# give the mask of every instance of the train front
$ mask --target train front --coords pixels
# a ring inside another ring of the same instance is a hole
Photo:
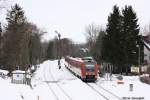
[[[98,66],[96,62],[92,60],[82,60],[84,61],[84,65],[83,68],[84,66],[83,71],[84,69],[83,76],[84,76],[83,80],[86,81],[96,81],[97,80],[98,72]]]

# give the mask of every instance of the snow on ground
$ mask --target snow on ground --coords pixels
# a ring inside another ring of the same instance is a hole
[[[123,80],[124,84],[117,84],[118,79],[117,81],[116,76],[113,76],[112,80],[110,81],[107,80],[103,78],[99,79],[99,81],[97,83],[101,86],[110,91],[116,95],[120,96],[118,97],[126,98],[130,98],[128,99],[124,99],[127,100],[150,100],[150,94],[149,96],[150,90],[150,85],[140,82],[139,77],[140,76],[123,76]],[[133,91],[130,91],[129,85],[132,84],[133,84]],[[133,98],[138,98],[136,99],[131,99]],[[140,98],[142,99],[137,99]]]
[[[29,86],[25,85],[17,84],[11,84],[9,77],[8,79],[4,79],[0,78],[0,100],[36,100],[32,90],[31,90]]]
[[[64,65],[65,61],[61,59],[61,69],[59,69],[57,64],[59,60],[56,60],[52,61],[48,60],[39,65],[40,66],[37,70],[33,75],[32,80],[32,90],[29,86],[20,84],[13,84],[11,83],[11,79],[9,78],[4,79],[0,78],[0,90],[1,88],[0,95],[0,99],[7,100],[105,100],[103,96],[101,96],[95,91],[86,84],[76,77],[66,69]],[[121,98],[125,98],[122,100],[150,100],[150,94],[149,96],[150,90],[150,85],[145,84],[140,82],[138,76],[123,76],[123,80],[124,84],[117,84],[117,75],[113,75],[113,77],[111,81],[107,80],[104,78],[98,78],[98,80],[94,83],[89,83],[94,86],[92,87],[98,87],[95,89],[99,92],[100,92],[111,100],[115,100],[117,99],[112,99],[110,94],[105,92],[107,92],[108,91],[117,96]],[[133,91],[129,91],[129,84],[133,84]],[[97,86],[95,85],[98,85],[107,90],[107,91],[101,89]],[[137,98],[141,98],[142,99],[137,99]]]
[[[2,74],[7,75],[8,73],[9,72],[5,70],[1,70],[0,68],[0,73],[4,73]]]

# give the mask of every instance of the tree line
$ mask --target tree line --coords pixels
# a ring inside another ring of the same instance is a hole
[[[11,7],[11,9],[7,11],[6,20],[7,20],[7,24],[3,29],[1,25],[0,28],[0,65],[1,69],[5,69],[11,71],[16,69],[25,70],[29,64],[36,64],[41,62],[44,58],[43,55],[44,57],[42,46],[41,37],[43,33],[43,31],[39,29],[36,25],[28,21],[22,8],[17,4],[15,4],[15,5]]]
[[[59,57],[63,57],[69,55],[75,56],[78,55],[82,55],[78,53],[79,49],[80,46],[76,44],[73,43],[73,41],[67,38],[63,38],[59,40],[57,37],[47,42],[41,42],[42,35],[46,32],[44,32],[34,24],[28,21],[26,17],[22,7],[21,7],[17,4],[15,4],[15,5],[11,7],[11,9],[7,11],[6,20],[7,20],[7,24],[3,29],[0,23],[0,68],[3,69],[9,70],[10,72],[17,69],[24,70],[25,70],[28,68],[29,64],[34,65],[38,64],[45,60],[50,59],[58,59]]]
[[[140,28],[138,23],[138,19],[136,13],[133,9],[132,6],[127,6],[127,5],[120,11],[118,6],[116,4],[113,8],[112,14],[111,12],[108,17],[108,22],[106,28],[106,30],[98,28],[101,29],[97,32],[92,33],[94,34],[98,34],[98,36],[93,40],[96,40],[92,42],[93,44],[89,46],[91,54],[97,61],[100,64],[105,62],[113,64],[114,68],[113,72],[124,72],[128,73],[130,71],[130,67],[133,65],[137,65],[136,66],[143,63],[144,57],[144,48],[143,44],[141,40],[142,36],[140,34]],[[88,43],[90,43],[91,44],[89,40],[91,40],[91,39],[87,37]],[[90,34],[90,32],[87,32],[88,36],[91,37]],[[94,31],[96,31],[98,29],[95,27]],[[89,26],[88,30],[89,29],[92,31]],[[140,56],[139,54],[140,51]],[[140,57],[140,62],[139,60]]]
[[[25,70],[29,64],[37,64],[47,59],[57,59],[57,58],[69,55],[74,56],[89,56],[89,54],[84,54],[86,50],[81,48],[89,47],[90,55],[92,55],[99,64],[106,62],[111,63],[115,66],[114,68],[114,72],[124,72],[122,71],[128,72],[131,65],[137,65],[139,64],[138,60],[139,56],[139,48],[140,50],[140,63],[142,64],[144,56],[143,49],[143,45],[141,41],[140,28],[138,23],[138,19],[135,12],[131,6],[126,6],[120,11],[116,4],[113,8],[113,12],[109,14],[106,29],[100,27],[93,24],[88,26],[86,29],[87,35],[86,33],[87,39],[87,45],[81,44],[74,44],[73,41],[67,38],[60,39],[60,40],[56,37],[48,42],[41,42],[41,36],[45,33],[34,24],[28,21],[26,17],[22,8],[17,4],[11,7],[12,9],[7,12],[6,19],[8,23],[3,29],[0,24],[0,66],[2,69],[6,69],[10,71],[15,70],[18,65],[20,69]]]
[[[61,58],[66,56],[79,57],[83,57],[85,54],[83,50],[80,48],[84,48],[87,47],[83,44],[76,44],[70,39],[66,38],[62,38],[59,40],[56,36],[55,38],[51,40],[47,43],[46,42],[47,47],[46,52],[46,59],[51,59],[51,60],[55,59],[59,59],[60,56]]]

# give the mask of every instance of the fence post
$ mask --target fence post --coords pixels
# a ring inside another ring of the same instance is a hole
[[[132,91],[133,91],[133,84],[129,84],[129,90]]]
[[[39,97],[40,96],[37,96],[37,100],[40,100]]]

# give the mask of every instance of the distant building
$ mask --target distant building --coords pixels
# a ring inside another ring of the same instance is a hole
[[[148,36],[143,36],[144,50],[144,61],[148,64],[150,65],[150,35],[146,35]]]

